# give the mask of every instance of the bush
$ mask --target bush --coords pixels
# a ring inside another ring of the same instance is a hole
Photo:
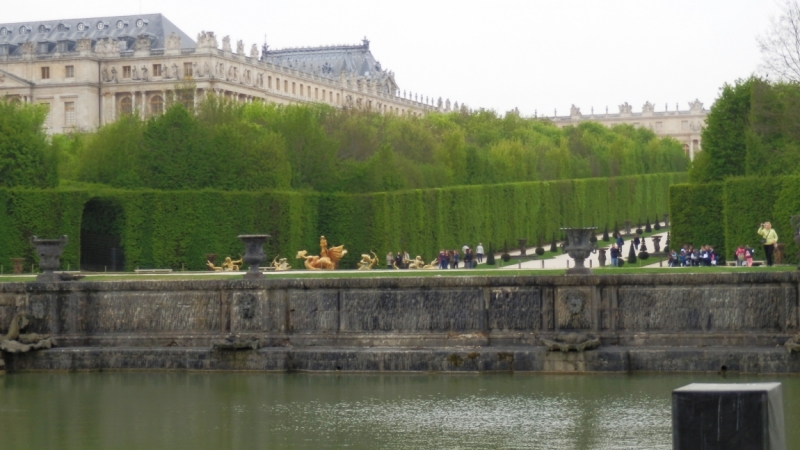
[[[535,250],[536,255],[541,256],[545,254],[545,252],[544,248],[540,247],[537,247]]]
[[[608,226],[606,225],[605,229],[604,227],[604,232],[602,238],[603,241],[606,242],[610,242],[610,239],[608,231]]]
[[[629,252],[627,262],[631,264],[637,263],[637,259],[634,245],[630,244],[632,245],[629,245]]]
[[[492,265],[492,266],[496,265],[494,250],[492,245],[490,242],[489,248],[489,252],[486,259],[486,265]]]

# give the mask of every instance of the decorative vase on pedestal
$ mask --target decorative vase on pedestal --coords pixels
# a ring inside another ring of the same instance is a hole
[[[30,243],[35,247],[37,256],[39,257],[39,266],[43,273],[37,275],[37,282],[59,282],[61,278],[53,272],[60,268],[60,258],[64,248],[68,242],[68,237],[64,235],[57,239],[40,239],[36,236],[30,236]]]
[[[587,228],[561,228],[566,234],[567,239],[564,249],[575,262],[574,267],[567,270],[567,274],[592,274],[592,270],[584,266],[584,261],[596,248],[596,244],[591,242],[591,238],[596,232],[597,227],[589,227]]]
[[[245,244],[245,253],[242,260],[249,265],[248,272],[244,275],[244,279],[260,279],[264,278],[264,274],[259,270],[259,265],[266,260],[266,255],[263,248],[265,241],[272,236],[265,234],[261,234],[259,235],[239,235],[238,238]]]

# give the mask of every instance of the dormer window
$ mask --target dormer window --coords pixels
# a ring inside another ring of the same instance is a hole
[[[98,23],[97,21],[96,28],[99,30],[104,30],[107,26],[106,22],[100,21]]]
[[[38,28],[38,32],[41,33],[46,33],[50,31],[52,27],[41,24]]]
[[[31,28],[30,28],[26,26],[21,26],[18,31],[20,35],[28,34],[31,32]]]
[[[77,30],[83,32],[81,31],[85,31],[87,27],[87,25],[82,22],[81,22],[77,24]]]
[[[41,54],[48,53],[49,50],[49,46],[48,42],[39,42],[38,44],[37,42],[36,52]]]
[[[116,22],[116,25],[117,29],[122,29],[128,26],[128,22],[126,21],[120,20]]]
[[[57,31],[62,32],[68,31],[70,28],[70,26],[62,23],[57,26]]]
[[[0,29],[0,36],[6,36],[10,34],[11,32],[12,31],[6,28],[7,27],[3,27],[1,28]]]

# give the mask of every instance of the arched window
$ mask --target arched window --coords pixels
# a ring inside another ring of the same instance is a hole
[[[163,113],[163,109],[164,103],[163,99],[160,95],[156,95],[150,98],[150,115],[159,115]]]
[[[129,115],[133,113],[133,102],[131,97],[130,96],[126,96],[121,99],[120,104],[120,113],[123,114],[127,114]]]

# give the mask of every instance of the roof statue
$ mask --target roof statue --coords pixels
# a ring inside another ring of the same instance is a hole
[[[625,102],[624,104],[619,105],[619,108],[620,114],[631,114],[632,112],[632,106],[627,103],[629,102]]]
[[[573,104],[571,107],[570,111],[570,115],[574,117],[579,117],[582,115],[580,109]]]
[[[703,111],[703,103],[697,99],[694,100],[689,102],[690,111]]]
[[[81,52],[90,52],[92,49],[92,40],[88,38],[84,37],[84,38],[79,38],[76,44],[76,51]]]
[[[149,51],[151,47],[152,42],[149,36],[145,34],[137,36],[136,40],[134,44],[134,51]]]
[[[173,32],[167,37],[165,45],[165,49],[170,50],[181,50],[181,37],[176,34],[178,33]]]
[[[217,49],[218,45],[216,37],[213,31],[205,32],[207,31],[201,31],[197,37],[197,48],[208,48]]]
[[[643,106],[642,111],[643,109],[643,113],[653,113],[654,111],[655,105],[647,101]]]
[[[226,52],[232,52],[232,50],[229,36],[225,36],[222,40],[222,50]]]
[[[244,44],[242,40],[238,40],[237,43],[237,54],[240,55],[244,55],[245,53],[244,48]]]
[[[258,46],[256,44],[252,44],[250,51],[250,57],[253,58],[258,58],[259,56]]]

